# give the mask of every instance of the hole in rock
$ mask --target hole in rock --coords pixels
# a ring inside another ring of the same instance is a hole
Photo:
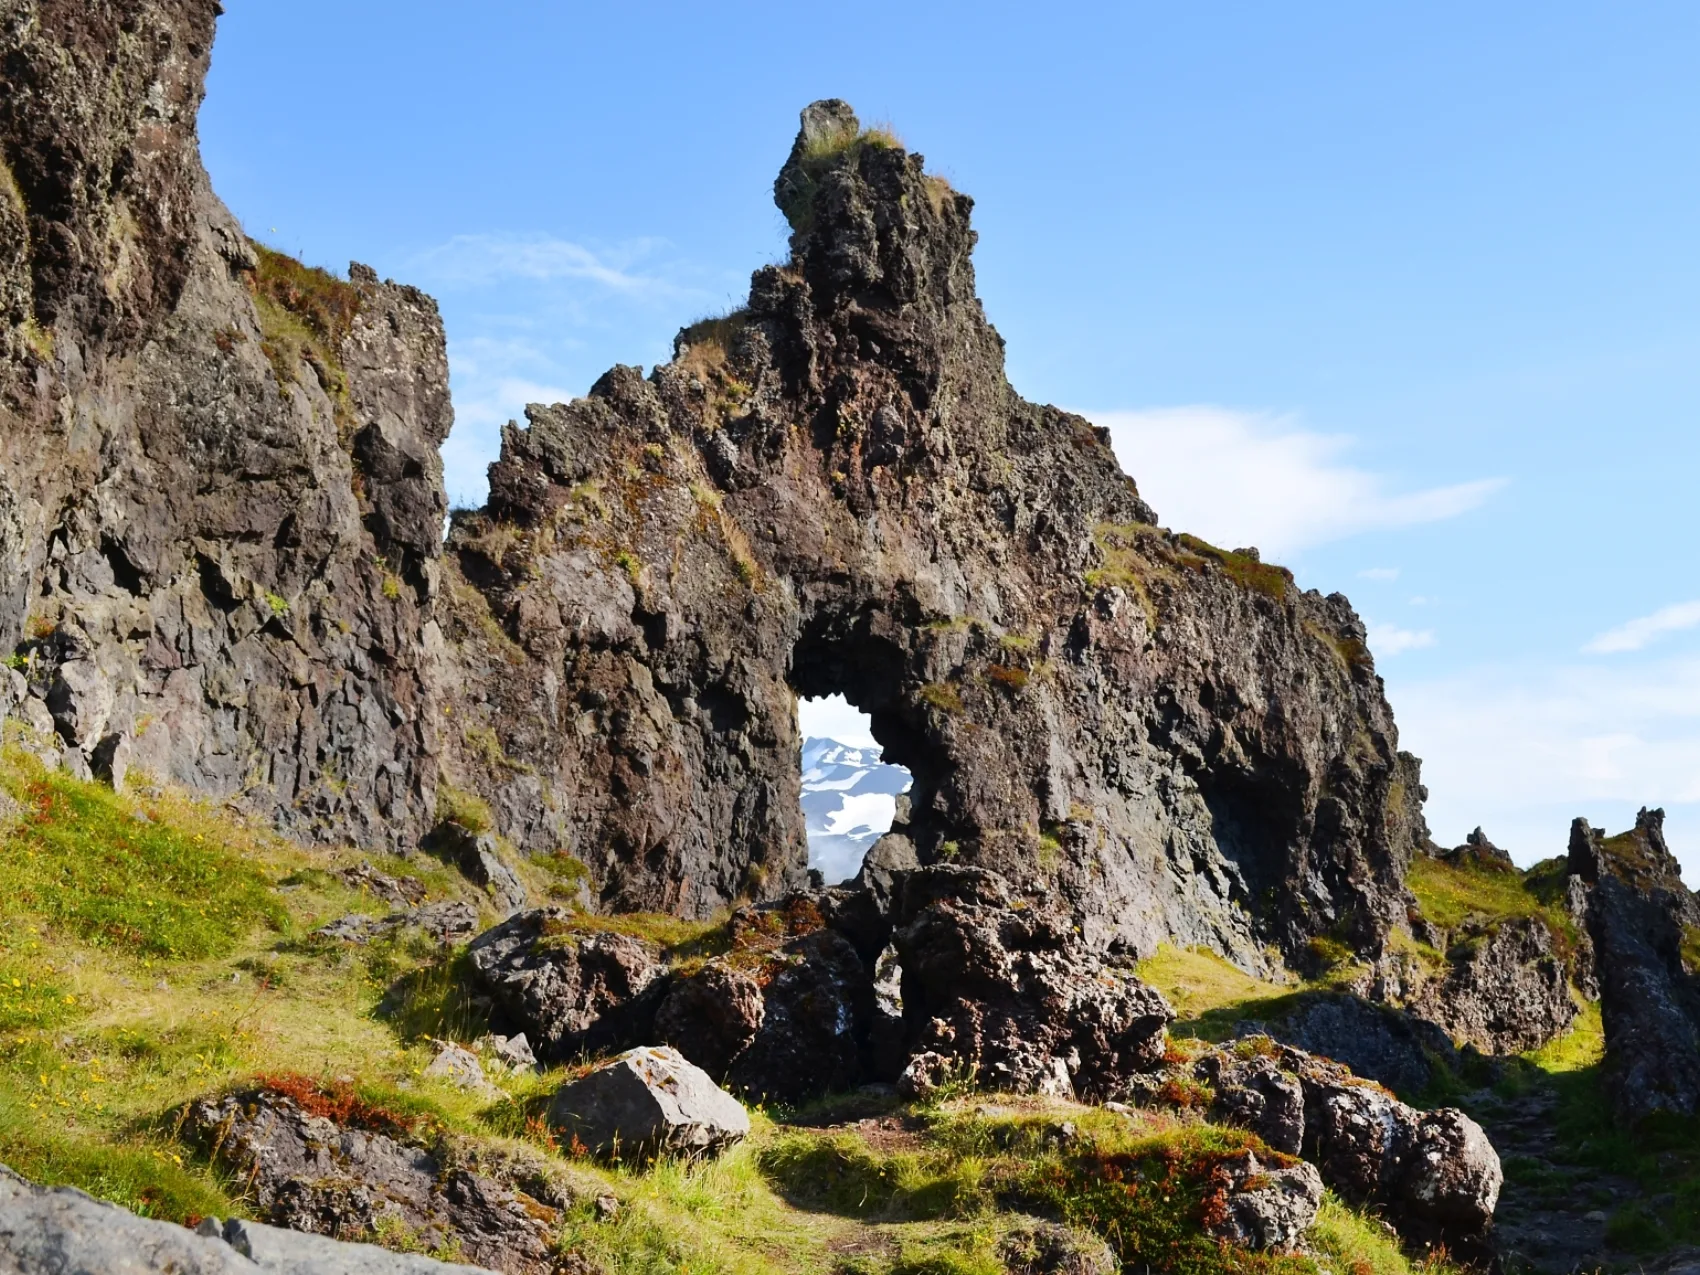
[[[802,745],[802,803],[809,848],[809,867],[819,871],[828,886],[855,877],[869,849],[893,825],[898,797],[910,791],[912,780],[908,769],[885,761],[882,747],[873,737],[871,720],[840,695],[798,700],[798,714]]]

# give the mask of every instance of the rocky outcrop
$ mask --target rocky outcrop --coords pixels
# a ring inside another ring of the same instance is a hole
[[[13,715],[49,730],[36,745],[81,773],[97,769],[120,781],[141,771],[215,797],[233,797],[295,834],[410,850],[430,822],[437,780],[435,603],[444,501],[437,450],[451,424],[443,330],[431,299],[355,267],[344,282],[254,247],[210,191],[194,133],[218,0],[129,0],[94,6],[13,0],[0,22],[0,639],[25,662],[27,694]]]
[[[347,1243],[237,1219],[224,1223],[205,1218],[194,1231],[172,1224],[138,1217],[114,1205],[98,1201],[73,1188],[33,1186],[0,1165],[0,1268],[12,1275],[154,1275],[157,1271],[186,1275],[318,1275],[332,1270],[343,1275],[476,1275],[475,1267],[447,1264],[421,1255],[397,1253],[372,1245]]]
[[[1118,936],[1143,953],[1165,938],[1215,947],[1251,969],[1336,928],[1367,948],[1406,915],[1403,868],[1422,833],[1417,763],[1402,753],[1357,620],[1344,598],[1301,593],[1281,569],[1162,530],[1098,431],[1076,416],[1023,402],[1004,380],[1002,345],[973,292],[971,204],[880,134],[862,134],[844,103],[814,104],[775,193],[794,224],[789,262],[757,271],[744,309],[681,333],[673,361],[648,375],[616,367],[575,403],[528,409],[529,427],[507,430],[486,510],[458,518],[450,534],[445,629],[474,702],[456,705],[456,721],[486,743],[487,765],[451,741],[456,764],[519,844],[568,847],[590,867],[603,906],[707,914],[740,892],[768,898],[805,884],[795,696],[840,693],[871,714],[874,735],[916,781],[902,838],[920,862],[978,865],[1049,893],[1097,946]]]
[[[1404,1104],[1379,1085],[1360,1078],[1344,1066],[1259,1036],[1207,1051],[1177,1071],[1201,1090],[1167,1081],[1170,1088],[1157,1091],[1187,1103],[1203,1101],[1213,1118],[1247,1127],[1278,1151],[1302,1155],[1317,1167],[1324,1182],[1347,1200],[1382,1207],[1408,1241],[1442,1241],[1466,1251],[1481,1243],[1490,1228],[1503,1179],[1499,1157],[1478,1124],[1456,1109],[1422,1112]]]
[[[549,1106],[547,1120],[566,1140],[595,1154],[639,1161],[659,1154],[716,1155],[749,1136],[749,1115],[738,1101],[716,1085],[708,1075],[670,1047],[643,1047],[626,1052],[558,1090]]]
[[[1339,1061],[1360,1076],[1415,1098],[1444,1074],[1458,1071],[1460,1055],[1445,1030],[1430,1022],[1385,1003],[1344,992],[1312,992],[1299,995],[1280,1007],[1280,1013],[1241,1022],[1236,1029],[1239,1035],[1265,1034],[1296,1048]]]
[[[253,246],[208,189],[193,132],[218,0],[124,0],[99,8],[17,0],[1,32],[0,306],[8,319],[0,362],[0,634],[29,664],[13,715],[51,730],[38,744],[81,772],[150,773],[258,810],[292,832],[410,851],[434,824],[446,777],[487,801],[495,834],[523,852],[571,852],[598,906],[706,916],[742,899],[770,900],[807,885],[794,697],[840,692],[868,711],[888,755],[916,776],[904,841],[919,863],[973,863],[1048,892],[1094,943],[1206,943],[1251,969],[1327,930],[1368,949],[1405,916],[1402,869],[1423,833],[1416,762],[1402,753],[1357,619],[1344,598],[1300,592],[1283,570],[1161,529],[1099,432],[1078,417],[1023,402],[1004,380],[1002,344],[973,293],[971,203],[836,102],[814,104],[775,190],[794,227],[789,262],[756,271],[746,308],[681,333],[673,361],[647,377],[616,367],[579,402],[531,409],[528,427],[507,429],[486,510],[457,518],[444,558],[439,446],[450,425],[443,333],[430,299],[354,267],[343,282]]]
[[[497,1016],[526,1033],[538,1056],[553,1063],[608,1049],[628,1047],[650,1036],[666,968],[659,945],[623,934],[581,929],[565,909],[551,908],[521,913],[477,937],[467,954],[476,983],[492,998]]]
[[[893,941],[902,970],[902,997],[911,1057],[902,1079],[905,1090],[922,1097],[945,1078],[969,1079],[993,1091],[1105,1096],[1134,1074],[1150,1070],[1162,1057],[1172,1010],[1157,992],[1086,946],[1067,915],[1029,899],[1018,899],[1000,876],[982,869],[933,867],[912,873],[902,884]]]
[[[405,1238],[425,1250],[454,1249],[472,1261],[515,1275],[544,1275],[556,1269],[554,1242],[560,1209],[573,1201],[559,1173],[540,1157],[534,1165],[511,1165],[498,1177],[455,1162],[451,1147],[426,1145],[407,1119],[373,1108],[350,1093],[327,1093],[301,1081],[198,1101],[186,1110],[184,1135],[247,1185],[254,1203],[269,1222],[289,1230],[344,1239]]]
[[[769,909],[741,909],[730,921],[730,952],[673,981],[656,1014],[655,1034],[740,1094],[759,1102],[796,1103],[831,1092],[848,1092],[876,1075],[870,1051],[875,1003],[873,967],[846,936],[827,922],[833,900],[850,892],[796,895]]]
[[[1453,1041],[1471,1045],[1486,1055],[1509,1056],[1536,1049],[1565,1034],[1580,1012],[1571,992],[1570,966],[1557,949],[1553,932],[1543,918],[1525,917],[1502,921],[1449,946],[1444,975],[1427,981],[1405,1006],[1414,1014],[1443,1028]]]
[[[1628,1116],[1700,1113],[1700,899],[1681,881],[1680,866],[1664,842],[1662,810],[1641,810],[1632,831],[1611,838],[1579,818],[1572,826],[1568,863],[1593,945],[1605,1028],[1607,1082],[1620,1110]]]

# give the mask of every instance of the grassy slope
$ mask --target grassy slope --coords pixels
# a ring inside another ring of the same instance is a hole
[[[0,973],[0,1159],[34,1180],[70,1184],[170,1221],[247,1212],[240,1188],[172,1139],[177,1113],[188,1099],[284,1070],[349,1084],[371,1101],[425,1115],[451,1135],[497,1146],[516,1138],[558,1155],[534,1117],[559,1077],[497,1078],[505,1097],[491,1103],[423,1079],[431,1035],[471,1039],[484,1028],[461,996],[457,960],[403,939],[356,949],[315,939],[311,930],[348,911],[387,912],[386,905],[342,884],[331,869],[353,858],[306,850],[165,791],[122,797],[44,770],[21,752],[0,754]],[[964,1275],[997,1271],[996,1241],[1028,1211],[1066,1217],[1105,1232],[1131,1264],[1185,1272],[1248,1271],[1309,1275],[1317,1261],[1243,1255],[1202,1239],[1197,1223],[1214,1158],[1250,1137],[1150,1113],[1130,1118],[1062,1103],[959,1097],[927,1109],[863,1098],[790,1116],[756,1112],[753,1138],[714,1164],[570,1167],[586,1186],[585,1204],[567,1213],[561,1241],[615,1272],[847,1272]],[[1410,1266],[1377,1226],[1330,1200],[1315,1233],[1320,1262],[1359,1275],[1406,1275]],[[713,940],[654,920],[614,921],[667,940],[682,960],[700,959]],[[434,898],[471,894],[461,881],[425,860],[377,865],[424,878]],[[599,1221],[591,1199],[612,1192],[624,1205],[614,1222]],[[875,1136],[854,1120],[872,1114],[899,1133]]]

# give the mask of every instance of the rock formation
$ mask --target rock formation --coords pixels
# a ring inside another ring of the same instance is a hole
[[[1579,818],[1572,827],[1569,855],[1570,872],[1581,890],[1582,906],[1594,945],[1606,1039],[1608,1081],[1620,1109],[1627,1115],[1700,1114],[1700,899],[1681,882],[1679,866],[1663,837],[1663,810],[1641,810],[1632,831],[1611,838]]]
[[[804,883],[794,696],[841,693],[867,712],[888,757],[915,776],[905,835],[923,861],[981,865],[1064,898],[1093,941],[1204,943],[1253,968],[1331,928],[1366,946],[1405,915],[1402,870],[1422,832],[1416,762],[1401,753],[1360,624],[1343,598],[1301,593],[1283,570],[1161,529],[1099,432],[1078,417],[1023,402],[1004,380],[1002,346],[973,293],[971,204],[880,133],[864,133],[843,102],[812,105],[775,193],[793,226],[790,262],[757,271],[746,308],[680,333],[674,360],[648,377],[617,367],[575,404],[530,408],[528,428],[507,430],[487,510],[457,519],[449,540],[446,631],[475,702],[456,706],[459,729],[500,742],[490,766],[449,740],[458,767],[523,843],[568,846],[588,863],[605,905],[704,913],[741,892],[769,896]]]
[[[840,691],[872,715],[875,734],[916,779],[905,835],[922,861],[979,864],[1064,898],[1092,941],[1205,943],[1253,969],[1329,930],[1367,949],[1404,916],[1403,868],[1423,832],[1416,762],[1402,753],[1358,622],[1345,599],[1300,592],[1283,569],[1162,530],[1099,432],[1078,417],[1022,401],[1004,379],[1002,345],[973,292],[971,203],[838,101],[812,105],[774,192],[794,228],[789,262],[756,271],[746,308],[680,333],[675,360],[648,376],[616,367],[577,403],[530,409],[528,427],[507,430],[486,510],[457,518],[443,558],[439,445],[451,425],[442,329],[430,299],[354,266],[346,283],[253,245],[209,191],[194,125],[218,2],[137,0],[96,7],[10,0],[0,34],[8,91],[0,108],[0,296],[9,320],[0,361],[0,633],[26,669],[0,689],[14,715],[52,732],[37,745],[77,769],[149,773],[260,811],[291,832],[411,851],[436,824],[445,793],[469,788],[487,799],[496,832],[524,852],[569,851],[583,862],[599,906],[705,916],[740,898],[773,898],[806,884],[794,697]]]
[[[560,1209],[574,1202],[572,1190],[560,1169],[535,1156],[535,1163],[505,1164],[484,1172],[414,1128],[416,1122],[372,1107],[349,1092],[326,1091],[299,1079],[285,1078],[262,1088],[199,1101],[184,1112],[183,1135],[221,1166],[247,1183],[253,1204],[268,1221],[286,1230],[333,1237],[369,1240],[386,1233],[428,1251],[453,1249],[474,1263],[520,1275],[549,1275],[557,1269],[554,1239]]]
[[[1204,1101],[1214,1118],[1249,1128],[1279,1152],[1304,1155],[1320,1172],[1323,1181],[1347,1200],[1381,1205],[1408,1240],[1440,1242],[1469,1251],[1486,1239],[1504,1178],[1499,1158],[1480,1126],[1458,1109],[1422,1112],[1399,1102],[1381,1086],[1360,1078],[1342,1065],[1260,1037],[1248,1037],[1228,1046],[1208,1050],[1191,1062],[1171,1066],[1171,1070],[1205,1087],[1200,1091],[1184,1086],[1159,1090],[1185,1102]]]
[[[451,424],[443,330],[431,299],[355,267],[345,283],[255,247],[212,193],[198,155],[195,127],[219,2],[134,0],[94,5],[8,0],[0,9],[0,311],[0,641],[26,665],[8,708],[54,737],[37,742],[78,770],[115,759],[210,796],[236,797],[293,833],[410,850],[431,824],[436,784],[436,603],[444,499],[437,451]]]
[[[147,1275],[166,1271],[178,1275],[315,1275],[332,1270],[344,1275],[478,1275],[480,1268],[442,1262],[416,1254],[395,1253],[373,1245],[353,1244],[234,1218],[222,1225],[207,1218],[194,1230],[137,1216],[71,1188],[33,1187],[0,1165],[0,1269],[32,1275],[69,1275],[73,1272],[100,1272],[104,1275]]]

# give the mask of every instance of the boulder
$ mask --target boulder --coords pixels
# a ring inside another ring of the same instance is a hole
[[[169,1271],[179,1275],[293,1275],[472,1275],[474,1268],[443,1263],[420,1255],[396,1253],[374,1245],[349,1243],[242,1220],[204,1220],[196,1230],[140,1217],[69,1187],[34,1187],[0,1165],[0,1269],[11,1275],[148,1275]]]
[[[1443,1028],[1389,1005],[1374,1003],[1345,992],[1306,993],[1288,1003],[1279,1017],[1241,1022],[1237,1028],[1240,1035],[1265,1034],[1303,1051],[1340,1061],[1357,1075],[1411,1096],[1422,1092],[1434,1082],[1442,1070],[1455,1073],[1460,1063],[1459,1051]]]
[[[1360,1078],[1343,1065],[1263,1037],[1247,1037],[1229,1045],[1210,1048],[1187,1064],[1172,1064],[1170,1074],[1204,1085],[1210,1118],[1248,1128],[1277,1150],[1303,1154],[1319,1171],[1323,1182],[1349,1201],[1380,1206],[1408,1239],[1448,1243],[1456,1249],[1476,1251],[1491,1227],[1503,1176],[1499,1156],[1478,1124],[1454,1108],[1424,1112],[1405,1105],[1379,1084]],[[1149,1097],[1165,1092],[1160,1085],[1147,1081]]]
[[[538,1067],[537,1059],[524,1032],[508,1036],[491,1033],[480,1037],[474,1044],[475,1049],[492,1057],[498,1065],[516,1072],[535,1072]]]
[[[1324,1189],[1322,1178],[1314,1166],[1303,1161],[1262,1161],[1249,1149],[1234,1157],[1222,1160],[1212,1171],[1212,1193],[1206,1204],[1205,1231],[1213,1237],[1246,1249],[1289,1252],[1299,1249],[1319,1210]]]
[[[454,900],[401,910],[382,917],[361,913],[347,914],[319,928],[315,934],[321,937],[362,945],[409,927],[417,928],[440,946],[447,946],[463,940],[477,931],[478,912],[469,902]]]
[[[421,1073],[427,1078],[446,1081],[460,1088],[492,1099],[501,1097],[503,1092],[489,1081],[477,1054],[453,1042],[445,1041],[432,1041],[436,1055]]]
[[[1108,962],[1103,955],[1088,948],[1067,916],[1026,899],[1016,899],[1003,878],[987,870],[934,866],[914,872],[903,880],[893,939],[902,971],[902,1000],[911,1057],[934,1055],[905,1070],[912,1091],[924,1072],[933,1083],[941,1071],[973,1076],[982,1089],[1106,1097],[1129,1077],[1152,1069],[1162,1058],[1172,1011],[1160,994],[1140,981],[1129,967]]]
[[[348,1090],[325,1090],[301,1080],[204,1099],[190,1105],[183,1119],[183,1135],[245,1184],[255,1208],[269,1223],[294,1231],[341,1237],[405,1234],[424,1249],[456,1246],[468,1259],[516,1275],[544,1275],[554,1271],[552,1251],[560,1213],[536,1195],[551,1193],[525,1174],[492,1176],[455,1161],[414,1131],[412,1120],[371,1107]]]
[[[1407,1002],[1408,1011],[1442,1028],[1455,1041],[1472,1045],[1484,1055],[1510,1056],[1543,1046],[1567,1032],[1579,1012],[1570,990],[1570,967],[1556,949],[1553,933],[1542,918],[1526,917],[1506,920],[1478,931],[1450,935],[1447,969],[1443,977],[1425,982]]]
[[[549,908],[522,913],[480,935],[467,951],[475,980],[492,998],[500,1017],[525,1034],[540,1058],[555,1063],[653,1037],[654,1016],[663,991],[664,959],[658,944],[620,934],[579,928],[581,920],[563,909]]]
[[[873,970],[890,931],[869,891],[835,889],[796,893],[770,906],[740,908],[730,919],[731,952],[672,982],[656,1016],[656,1039],[673,1046],[737,1093],[758,1101],[798,1102],[830,1092],[848,1092],[878,1074],[872,1057],[875,998]]]
[[[560,1133],[598,1155],[640,1158],[659,1154],[716,1155],[741,1141],[751,1131],[748,1114],[740,1103],[676,1050],[666,1047],[641,1047],[625,1053],[561,1088],[551,1102],[546,1119]]]

